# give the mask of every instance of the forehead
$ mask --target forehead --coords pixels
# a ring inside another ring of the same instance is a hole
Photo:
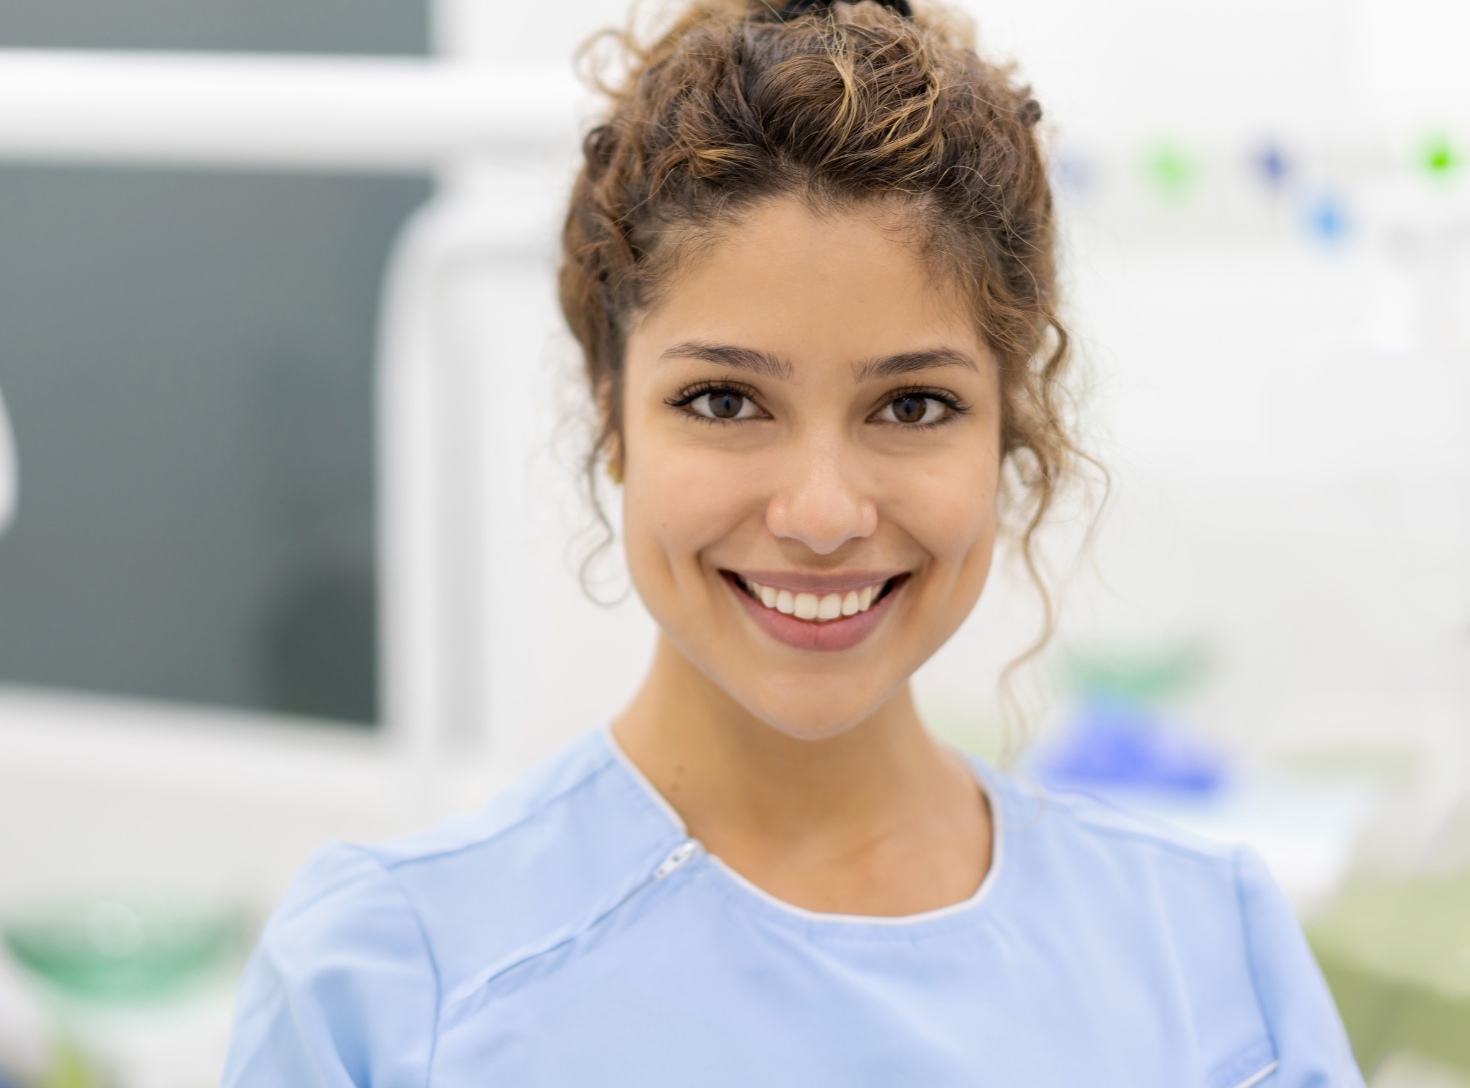
[[[762,204],[719,232],[669,275],[655,304],[629,334],[629,362],[657,356],[676,344],[693,339],[750,346],[792,361],[797,369],[830,361],[849,365],[857,359],[944,347],[980,358],[986,356],[974,315],[958,285],[935,274],[913,216],[879,205],[818,211],[792,198]]]

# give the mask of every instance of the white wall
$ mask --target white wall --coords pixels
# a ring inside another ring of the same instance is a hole
[[[1114,475],[1114,498],[1092,566],[1076,576],[1059,642],[1072,645],[1203,637],[1218,661],[1207,724],[1242,750],[1264,755],[1324,747],[1402,747],[1425,752],[1446,796],[1465,783],[1470,562],[1470,328],[1428,335],[1421,326],[1426,284],[1439,283],[1447,313],[1470,312],[1464,248],[1435,264],[1394,241],[1408,229],[1428,237],[1470,219],[1463,180],[1440,191],[1413,177],[1405,163],[1430,123],[1465,126],[1468,78],[1449,46],[1467,17],[1436,4],[1249,3],[1222,9],[1140,0],[1103,6],[1060,1],[969,5],[990,48],[1017,57],[1047,109],[1057,146],[1086,152],[1096,175],[1090,192],[1066,205],[1072,326],[1079,334],[1092,444]],[[652,628],[635,600],[608,611],[586,604],[570,573],[564,541],[585,514],[567,482],[576,436],[562,435],[561,461],[551,452],[552,404],[577,398],[574,362],[542,284],[509,272],[484,278],[467,294],[517,290],[545,329],[493,330],[477,350],[501,374],[499,359],[540,360],[535,393],[516,382],[512,396],[537,406],[508,413],[500,381],[486,389],[492,509],[514,513],[492,528],[488,680],[492,724],[520,761],[613,712],[640,677]],[[1026,590],[999,578],[970,624],[919,678],[927,703],[938,716],[993,715],[995,671],[1028,640],[1034,619]],[[467,27],[458,48],[493,55],[565,56],[590,30],[621,20],[622,4],[587,1],[555,8],[446,2],[444,26]],[[1194,202],[1163,209],[1149,194],[1136,162],[1153,140],[1167,137],[1194,148],[1207,173]],[[1298,190],[1271,207],[1244,167],[1255,142],[1271,135],[1301,157]],[[1336,248],[1315,242],[1297,222],[1314,185],[1339,189],[1353,217],[1352,234]]]
[[[1426,283],[1450,281],[1395,243],[1395,224],[1456,223],[1464,211],[1464,185],[1428,195],[1393,166],[1421,132],[1408,106],[1465,101],[1454,66],[1429,64],[1456,30],[1433,6],[1416,7],[1386,31],[1384,5],[1250,4],[1222,16],[1161,4],[997,4],[980,13],[985,39],[1022,57],[1058,135],[1098,163],[1098,185],[1066,206],[1073,321],[1090,385],[1087,434],[1115,477],[1115,499],[1091,565],[1075,575],[1059,646],[1204,637],[1218,662],[1205,713],[1207,727],[1243,752],[1264,758],[1331,748],[1408,749],[1420,770],[1425,827],[1466,788],[1467,630],[1470,626],[1470,427],[1464,330],[1425,334],[1419,321]],[[577,579],[575,533],[591,521],[575,480],[585,400],[551,294],[555,227],[568,176],[565,163],[513,165],[474,180],[500,189],[519,220],[540,232],[525,260],[475,265],[446,302],[463,405],[478,417],[487,578],[474,588],[486,642],[476,702],[488,726],[482,744],[470,738],[454,775],[434,779],[380,747],[306,762],[316,775],[349,784],[314,797],[300,776],[273,787],[263,742],[232,763],[233,741],[185,743],[165,728],[139,758],[180,750],[233,787],[174,788],[103,760],[66,789],[67,761],[113,713],[89,703],[50,711],[25,697],[0,700],[0,724],[40,723],[58,742],[0,770],[0,816],[36,829],[33,841],[9,837],[0,897],[37,894],[49,875],[107,883],[137,857],[143,873],[169,869],[201,886],[268,902],[313,843],[328,834],[372,836],[413,827],[440,810],[468,807],[532,760],[616,712],[642,678],[654,629],[635,598],[607,609],[588,602]],[[993,721],[997,670],[1031,638],[1035,617],[1029,593],[1003,566],[971,621],[918,677],[924,705],[945,729]],[[1337,170],[1359,216],[1356,233],[1337,249],[1317,245],[1294,225],[1297,209],[1262,206],[1238,164],[1250,141],[1269,128],[1313,148],[1372,146],[1380,160],[1338,163],[1320,154],[1313,169]],[[619,18],[622,4],[508,5],[478,0],[461,7],[477,25],[454,49],[522,60],[563,58],[590,30]],[[1136,156],[1160,132],[1193,143],[1220,179],[1191,205],[1161,211],[1138,179]],[[195,828],[270,828],[228,873],[200,867],[214,838],[167,827],[163,811],[191,812]],[[1350,142],[1358,117],[1370,119],[1366,145]],[[281,804],[294,789],[304,810]],[[1062,527],[1057,554],[1076,533]]]

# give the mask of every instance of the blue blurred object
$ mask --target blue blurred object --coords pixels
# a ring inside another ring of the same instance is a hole
[[[1053,159],[1052,168],[1053,179],[1058,189],[1067,196],[1077,198],[1087,195],[1094,186],[1094,170],[1089,160],[1078,154],[1064,151],[1057,154]]]
[[[1215,795],[1227,786],[1227,756],[1193,733],[1177,716],[1177,699],[1199,685],[1207,669],[1204,648],[1189,642],[1149,648],[1112,648],[1105,652],[1073,655],[1065,664],[1066,683],[1073,693],[1073,708],[1054,739],[1042,746],[1030,762],[1034,775],[1045,784],[1058,789],[1089,792],[1140,791],[1198,797]]]
[[[1228,762],[1224,755],[1178,726],[1171,725],[1146,706],[1124,701],[1094,699],[1085,701],[1054,743],[1046,747],[1035,762],[1035,775],[1046,785],[1063,790],[1152,789],[1200,796],[1215,795],[1227,784]]]
[[[1292,172],[1290,161],[1280,145],[1273,140],[1267,140],[1258,149],[1252,158],[1252,166],[1272,192],[1281,192]]]
[[[1309,204],[1306,211],[1306,227],[1321,242],[1328,244],[1339,244],[1347,238],[1351,229],[1351,220],[1344,202],[1333,192],[1324,192],[1317,195]]]

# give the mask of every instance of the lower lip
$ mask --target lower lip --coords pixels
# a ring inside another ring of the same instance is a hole
[[[722,572],[732,591],[756,623],[774,639],[793,648],[810,651],[830,652],[850,649],[864,640],[881,620],[888,607],[908,583],[905,577],[866,611],[851,616],[820,623],[802,620],[766,607],[746,593],[732,574]]]

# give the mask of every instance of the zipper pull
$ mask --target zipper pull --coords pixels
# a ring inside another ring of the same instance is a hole
[[[664,879],[691,859],[698,853],[700,846],[696,840],[690,839],[676,846],[659,866],[654,871],[652,879],[656,881]]]

